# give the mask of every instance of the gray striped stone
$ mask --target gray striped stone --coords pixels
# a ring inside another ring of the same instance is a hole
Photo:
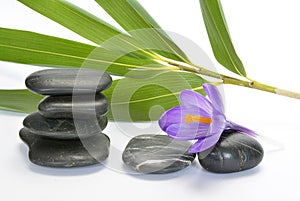
[[[36,113],[31,114],[26,117],[23,122],[24,127],[28,128],[31,132],[37,135],[55,139],[78,139],[79,137],[83,138],[92,136],[102,131],[106,127],[107,123],[107,117],[102,116],[97,119],[92,119],[94,118],[82,120],[80,119],[76,120],[72,119],[51,119],[43,117],[42,115],[36,112]]]
[[[112,84],[112,79],[109,74],[102,71],[89,69],[77,69],[68,68],[64,69],[50,69],[38,71],[33,73],[27,77],[25,83],[28,89],[36,93],[44,95],[60,95],[81,94],[94,94],[104,90],[108,88]]]
[[[222,134],[220,139],[209,154],[204,158],[199,157],[199,161],[202,167],[211,172],[218,173],[228,173],[237,172],[253,168],[255,167],[262,161],[264,153],[263,149],[259,142],[253,138],[247,135],[234,130],[225,130]]]
[[[109,107],[109,103],[106,97],[102,94],[93,95],[75,96],[69,95],[55,96],[51,96],[47,97],[41,101],[38,107],[39,113],[43,115],[44,117],[49,118],[71,118],[84,119],[91,118],[97,116],[101,116],[105,115],[108,111]]]
[[[160,174],[169,173],[181,170],[187,167],[192,163],[195,158],[195,154],[192,154],[188,152],[189,149],[192,144],[186,141],[176,141],[165,135],[155,135],[148,134],[144,135],[137,136],[131,139],[125,149],[122,156],[123,162],[132,169],[138,172],[149,174]]]
[[[103,161],[107,158],[109,154],[110,140],[106,135],[102,133],[98,133],[93,136],[79,140],[55,140],[48,138],[36,135],[26,128],[22,128],[19,134],[21,139],[28,145],[29,149],[29,158],[31,162],[37,165],[49,167],[78,167],[92,165],[97,164]]]

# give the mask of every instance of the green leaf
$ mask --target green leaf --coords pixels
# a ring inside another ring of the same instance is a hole
[[[113,52],[100,47],[96,47],[68,40],[25,31],[0,28],[0,60],[35,65],[57,67],[77,67],[91,68],[101,70],[105,70],[112,74],[123,75],[132,69],[141,69],[162,68],[166,68],[161,64],[159,64],[152,60],[135,58],[126,56],[119,58],[119,54]]]
[[[66,1],[60,0],[17,0],[20,2],[43,15],[71,30],[87,39],[96,43],[96,44],[100,44],[104,41],[114,36],[121,34],[121,32],[112,26],[100,19],[95,16],[72,4]]]
[[[155,21],[139,3],[135,0],[96,0],[101,7],[112,17],[127,31],[136,39],[141,40],[145,43],[157,47],[154,51],[166,57],[178,60],[184,61],[188,61],[188,60],[184,53],[180,49],[169,37],[160,27]]]
[[[35,94],[32,93],[25,89],[23,90],[0,90],[0,109],[3,110],[13,111],[17,112],[26,113],[31,113],[37,110],[37,107],[39,102],[43,97],[43,96]]]
[[[205,24],[212,48],[217,61],[229,70],[239,75],[246,77],[246,72],[243,65],[236,52],[230,37],[227,25],[221,4],[220,0],[200,0],[200,3]]]
[[[133,39],[129,35],[125,34],[118,30],[114,27],[100,19],[84,10],[66,1],[62,0],[17,0],[25,5],[45,16],[60,24],[85,38],[97,44],[102,46],[104,41],[105,42],[110,39],[113,39],[116,44],[112,50],[120,50],[120,48],[128,46],[129,47],[134,48],[134,50],[140,50],[144,48],[139,47],[140,43]],[[149,53],[149,51],[144,50],[136,54],[133,53],[129,56],[153,58],[154,56]],[[117,36],[117,38],[113,38]]]
[[[126,78],[114,81],[112,86],[106,91],[104,93],[111,102],[111,109],[108,115],[110,119],[117,121],[141,121],[158,120],[164,111],[176,106],[180,104],[178,99],[180,92],[185,89],[191,89],[203,93],[202,86],[206,81],[200,77],[192,73],[174,72],[166,72],[147,79],[138,79]]]
[[[54,37],[39,34],[31,32],[10,29],[0,28],[0,59],[6,61],[28,64],[48,66],[52,65],[55,66],[67,66],[80,67],[85,58],[92,52],[95,47],[88,45]]]

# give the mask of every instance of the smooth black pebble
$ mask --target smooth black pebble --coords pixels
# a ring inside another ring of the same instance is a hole
[[[28,76],[25,82],[28,89],[36,93],[44,95],[59,95],[82,94],[94,94],[104,90],[108,88],[112,84],[112,79],[109,74],[105,72],[97,70],[87,69],[77,69],[68,68],[64,69],[49,69],[35,72]]]
[[[55,140],[48,138],[38,136],[30,131],[29,129],[24,128],[20,130],[20,138],[28,145],[29,149],[29,158],[32,163],[42,166],[51,167],[78,167],[91,165],[99,163],[103,161],[108,157],[109,153],[110,140],[106,135],[102,133],[98,133],[97,135],[87,138],[83,140]]]
[[[94,118],[88,119],[75,119],[77,120],[71,119],[51,119],[43,117],[42,115],[36,112],[27,116],[23,121],[23,125],[37,135],[57,139],[78,139],[79,137],[83,138],[92,136],[104,130],[108,122],[107,117],[103,116],[98,117],[98,119]]]
[[[147,134],[143,135],[137,136],[131,139],[125,149],[122,156],[123,162],[129,167],[134,170],[138,172],[150,174],[160,174],[169,173],[181,170],[189,166],[193,161],[196,155],[188,152],[188,151],[192,143],[185,141],[176,141],[165,135],[155,135]]]
[[[220,173],[228,173],[237,172],[249,169],[255,167],[262,161],[264,153],[263,149],[259,142],[258,142],[253,138],[245,134],[232,130],[228,130],[223,132],[220,139],[217,143],[214,148],[205,158],[201,159],[198,156],[199,161],[203,168],[211,172]]]
[[[70,118],[83,119],[90,118],[94,116],[103,116],[108,112],[109,108],[109,103],[106,97],[102,94],[95,94],[97,95],[91,94],[93,95],[75,96],[68,95],[56,96],[51,96],[47,97],[41,101],[38,107],[38,112],[47,118]]]

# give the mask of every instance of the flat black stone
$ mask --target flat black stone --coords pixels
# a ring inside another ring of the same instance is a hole
[[[29,149],[29,158],[31,162],[37,165],[49,167],[78,167],[92,165],[97,164],[103,161],[108,157],[109,153],[110,139],[104,134],[100,133],[94,136],[87,138],[83,140],[56,140],[39,136],[36,135],[29,130],[25,128],[20,130],[20,138],[28,145]]]
[[[25,83],[28,89],[36,93],[46,95],[58,95],[81,94],[93,94],[97,93],[106,89],[111,85],[112,81],[110,75],[102,71],[95,70],[89,69],[73,69],[51,69],[39,71],[35,72],[27,77]]]
[[[89,137],[98,133],[102,131],[106,126],[108,122],[107,117],[103,116],[98,117],[98,119],[94,118],[88,119],[80,119],[76,120],[72,119],[51,119],[43,117],[42,115],[36,112],[36,113],[31,114],[26,117],[23,122],[24,127],[30,129],[32,133],[41,136],[58,139],[75,139],[80,138]]]
[[[160,174],[169,173],[181,170],[189,166],[193,161],[196,155],[188,152],[188,151],[192,143],[185,141],[176,141],[165,135],[154,135],[149,134],[137,136],[131,139],[125,149],[122,156],[123,162],[132,169],[138,172],[150,174]]]
[[[237,172],[249,169],[255,167],[262,161],[264,153],[262,146],[253,138],[245,134],[243,134],[233,130],[224,131],[220,139],[217,143],[212,151],[203,159],[198,159],[203,168],[211,172],[220,173],[228,173]]]
[[[43,115],[44,117],[49,118],[72,118],[81,119],[90,118],[94,116],[103,116],[108,112],[109,108],[109,103],[106,97],[102,94],[98,94],[94,95],[74,96],[69,95],[55,96],[51,96],[47,97],[41,101],[38,107],[39,113]]]

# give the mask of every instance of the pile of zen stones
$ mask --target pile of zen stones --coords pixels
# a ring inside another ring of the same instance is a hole
[[[109,109],[109,103],[106,97],[100,92],[110,87],[112,80],[108,74],[102,71],[86,69],[50,69],[36,72],[27,77],[25,83],[28,89],[32,92],[47,96],[38,104],[38,112],[29,115],[24,119],[23,124],[24,128],[20,130],[20,137],[29,146],[29,158],[32,163],[42,166],[53,167],[78,167],[96,164],[105,160],[109,154],[110,138],[101,132],[107,125],[107,117],[105,116]]]
[[[28,89],[35,93],[47,96],[38,104],[38,112],[28,115],[23,122],[24,127],[20,131],[20,137],[29,147],[29,159],[35,164],[50,167],[77,167],[91,165],[99,163],[107,159],[109,154],[110,140],[102,131],[107,126],[107,119],[105,115],[108,111],[109,107],[109,103],[105,96],[99,92],[108,88],[112,84],[112,79],[107,73],[100,71],[85,69],[51,69],[36,72],[30,75],[26,80],[26,85]],[[174,140],[166,135],[161,135],[147,134],[136,136],[129,141],[122,155],[123,162],[131,169],[140,173],[153,174],[161,174],[175,172],[184,169],[192,164],[197,155],[201,166],[208,171],[218,173],[226,173],[237,172],[255,167],[260,163],[263,157],[263,148],[254,138],[239,132],[232,130],[227,130],[222,133],[221,138],[215,146],[203,152],[196,154],[191,154],[188,151],[193,142],[187,141],[180,141]]]

